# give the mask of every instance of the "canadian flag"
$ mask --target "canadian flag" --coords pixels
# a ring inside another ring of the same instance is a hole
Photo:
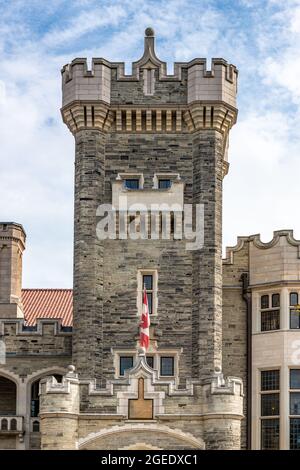
[[[148,300],[146,290],[144,286],[143,298],[142,313],[141,317],[140,330],[140,346],[146,348],[144,349],[148,349],[149,345],[150,337],[149,326],[150,328],[150,320],[148,304]]]

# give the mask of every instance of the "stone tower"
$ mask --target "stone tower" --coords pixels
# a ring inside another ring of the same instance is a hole
[[[196,59],[187,63],[174,63],[174,75],[167,75],[166,63],[158,59],[155,52],[153,29],[146,28],[143,57],[132,65],[132,75],[125,75],[123,63],[112,63],[104,59],[92,59],[92,69],[88,71],[86,59],[76,59],[62,69],[63,91],[62,117],[75,139],[76,152],[75,165],[74,312],[73,361],[76,369],[71,368],[61,385],[50,379],[41,384],[41,423],[43,448],[87,448],[110,449],[156,448],[173,449],[179,448],[238,449],[240,444],[240,421],[242,417],[242,382],[234,378],[224,379],[222,373],[222,274],[221,248],[222,226],[222,180],[228,169],[227,154],[229,131],[236,119],[237,69],[222,59],[213,59],[211,71],[206,70],[206,59]],[[204,207],[204,244],[193,249],[187,249],[187,240],[176,236],[178,227],[183,219],[184,205]],[[128,205],[142,204],[148,214],[152,204],[176,207],[165,223],[172,233],[170,239],[149,237],[154,223],[163,228],[163,210],[158,210],[154,217],[142,219],[142,211],[134,217],[124,209],[124,199]],[[146,356],[137,352],[143,284],[146,288],[151,311],[151,344]],[[104,204],[113,204],[117,230],[114,237],[99,236],[99,208]],[[134,239],[120,234],[124,219],[138,225],[140,230],[144,219],[148,232],[147,238]],[[64,420],[73,418],[72,432],[56,440],[54,429],[72,428]]]
[[[23,227],[19,224],[9,222],[0,224],[0,318],[12,318],[23,317],[21,301],[22,271],[22,256],[25,249],[25,242],[26,236]]]

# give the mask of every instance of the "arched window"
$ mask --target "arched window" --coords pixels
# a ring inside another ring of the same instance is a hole
[[[39,421],[35,420],[34,422],[33,420],[32,428],[32,432],[40,432],[40,425]]]
[[[1,420],[1,430],[4,431],[8,430],[8,420],[5,418]]]
[[[16,431],[17,429],[17,420],[15,419],[11,419],[10,424],[10,430],[12,431]]]

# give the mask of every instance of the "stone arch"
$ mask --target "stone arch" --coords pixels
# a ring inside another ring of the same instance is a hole
[[[1,376],[8,379],[9,380],[13,381],[16,385],[18,387],[20,383],[20,377],[14,373],[6,369],[0,368],[0,376]]]
[[[0,413],[4,414],[13,415],[17,415],[18,413],[19,393],[20,377],[13,373],[7,370],[0,368],[0,388],[2,389],[3,393],[7,395],[7,399],[2,399],[6,402],[5,409],[1,409]],[[0,404],[3,402],[0,398]]]
[[[121,448],[132,449],[139,445],[147,446],[147,448],[164,449],[204,449],[205,445],[203,440],[179,429],[171,428],[165,425],[146,423],[129,424],[113,426],[109,428],[105,428],[98,432],[92,433],[85,437],[80,439],[78,443],[78,449],[104,449],[117,450]],[[144,439],[147,443],[145,445]]]

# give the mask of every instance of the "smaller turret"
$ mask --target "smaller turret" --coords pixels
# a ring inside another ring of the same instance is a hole
[[[11,222],[0,222],[0,318],[22,318],[23,316],[21,300],[22,278],[22,257],[25,246],[26,235],[22,225]]]

